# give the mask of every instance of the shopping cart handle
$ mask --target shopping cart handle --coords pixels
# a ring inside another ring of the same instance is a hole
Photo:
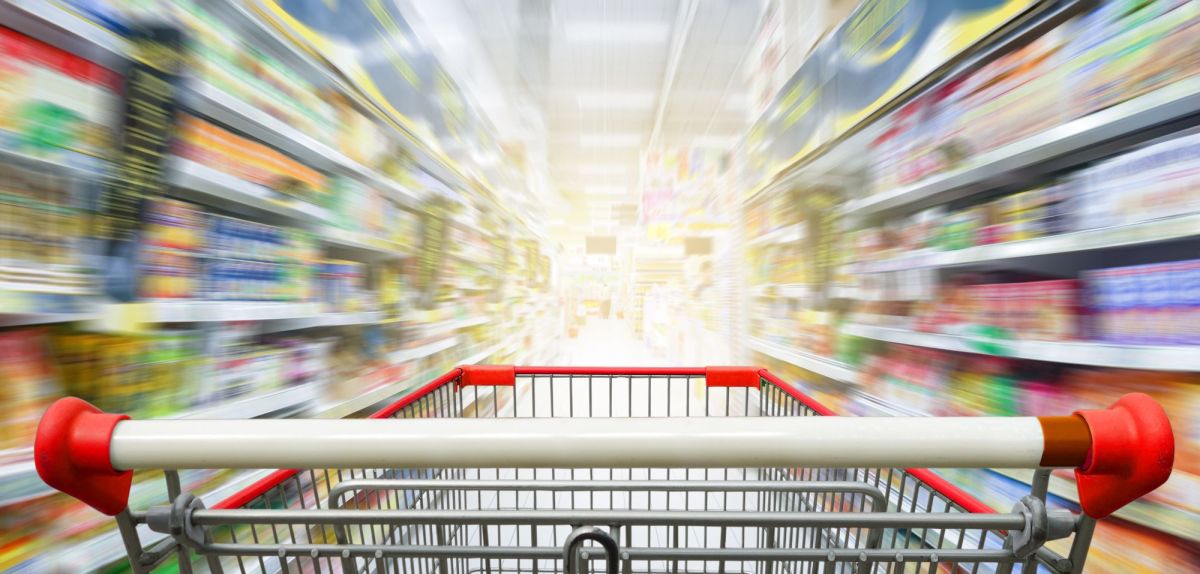
[[[109,515],[119,514],[127,505],[133,470],[201,468],[456,468],[464,466],[558,468],[592,468],[624,464],[681,468],[724,467],[888,468],[893,467],[970,468],[1075,468],[1081,505],[1087,515],[1100,519],[1160,486],[1169,478],[1174,457],[1174,438],[1164,410],[1148,395],[1131,393],[1106,410],[1080,411],[1065,417],[718,417],[711,419],[672,417],[551,419],[545,418],[356,419],[352,420],[259,419],[226,421],[218,426],[206,421],[172,420],[135,421],[123,415],[106,414],[78,398],[65,398],[55,402],[41,419],[35,441],[35,465],[43,482]],[[497,369],[475,383],[487,384],[510,376]]]
[[[1107,409],[1075,412],[1086,421],[1091,435],[1091,446],[1086,460],[1075,471],[1080,503],[1085,514],[1096,519],[1104,518],[1131,502],[1149,493],[1167,481],[1172,471],[1175,447],[1171,425],[1163,408],[1151,397],[1142,393],[1132,393],[1124,396]]]
[[[114,517],[127,507],[132,480],[132,470],[116,471],[110,461],[110,447],[113,430],[120,421],[130,418],[126,415],[105,413],[82,399],[67,397],[58,400],[47,410],[39,423],[35,438],[35,466],[39,476],[46,484],[83,502],[103,513]]]

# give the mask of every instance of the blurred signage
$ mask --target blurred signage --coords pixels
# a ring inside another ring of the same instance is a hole
[[[96,235],[105,240],[102,270],[106,294],[119,301],[130,301],[135,297],[136,281],[132,268],[135,264],[136,234],[140,224],[140,211],[143,198],[161,195],[166,188],[163,171],[176,113],[176,94],[183,57],[183,36],[180,29],[166,26],[146,26],[133,29],[129,37],[131,60],[126,76],[124,91],[125,96],[119,154],[115,163],[116,176],[110,180],[100,199],[99,215],[96,221]]]
[[[422,212],[422,240],[416,263],[416,283],[420,298],[420,306],[425,309],[432,308],[437,294],[439,271],[444,262],[444,251],[448,230],[449,204],[444,198],[436,197],[426,203]]]
[[[102,218],[99,231],[103,237],[116,240],[130,239],[138,224],[137,211],[142,198],[161,194],[164,188],[163,179],[164,160],[175,119],[176,98],[175,94],[182,57],[182,34],[179,29],[170,27],[146,27],[133,30],[130,38],[132,62],[126,76],[122,135],[117,167],[118,176],[112,180],[102,199]]]
[[[587,255],[608,254],[616,254],[617,250],[617,241],[615,236],[589,236],[585,238],[586,250]]]
[[[371,0],[252,0],[251,4],[274,26],[280,29],[302,49],[332,63],[344,77],[384,111],[399,126],[421,138],[430,137],[437,140],[439,148],[461,160],[472,150],[483,148],[493,149],[497,146],[484,132],[468,109],[460,91],[429,50],[420,44],[395,3]]]
[[[991,35],[1013,19],[1025,13],[1042,0],[867,0],[851,13],[827,44],[835,53],[836,70],[834,76],[834,129],[837,135],[850,129],[938,69]]]
[[[741,148],[752,181],[768,178],[817,149],[822,144],[850,130],[932,74],[951,62],[1045,0],[868,0],[859,6],[828,40],[817,47],[780,91],[761,118],[752,126]]]

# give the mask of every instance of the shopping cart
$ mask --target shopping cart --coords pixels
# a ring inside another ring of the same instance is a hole
[[[785,382],[757,368],[582,368],[461,366],[364,420],[137,421],[99,411],[79,399],[64,398],[48,409],[37,431],[36,465],[45,482],[116,518],[135,573],[177,560],[179,569],[219,572],[536,573],[603,571],[609,573],[1014,572],[1081,572],[1095,521],[1155,488],[1167,479],[1173,459],[1172,431],[1161,407],[1145,395],[1127,395],[1109,409],[1060,417],[840,418]],[[995,512],[924,467],[1035,468],[1032,490],[1007,512]],[[210,508],[179,488],[179,468],[284,468]],[[131,469],[165,469],[169,504],[138,511],[127,507]],[[1083,514],[1046,507],[1050,468],[1075,466]]]

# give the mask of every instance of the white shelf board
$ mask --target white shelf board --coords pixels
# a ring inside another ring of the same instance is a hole
[[[259,393],[245,397],[239,397],[213,405],[206,405],[166,418],[179,419],[243,419],[254,418],[287,409],[292,409],[316,401],[320,394],[317,384],[310,383]]]
[[[857,372],[852,368],[838,361],[811,353],[788,347],[756,338],[750,338],[748,348],[828,378],[851,384],[857,384]]]
[[[361,234],[329,226],[323,226],[317,230],[318,239],[328,248],[358,253],[373,259],[399,259],[409,256],[403,246],[380,239]]]
[[[0,21],[8,27],[113,70],[119,70],[128,58],[129,49],[127,41],[117,34],[73,13],[62,3],[43,0],[6,0],[0,3]]]
[[[1200,236],[1200,213],[1163,218],[1138,223],[1094,229],[1020,241],[979,246],[950,251],[923,250],[906,255],[873,262],[865,262],[857,265],[855,271],[861,273],[891,272],[919,268],[947,267],[977,263],[1015,260],[1022,258],[1147,244]]]
[[[490,318],[483,315],[464,319],[454,319],[442,321],[424,326],[422,330],[428,334],[435,334],[485,324],[489,322]]]
[[[302,222],[323,222],[328,220],[329,216],[325,209],[300,201],[284,199],[277,193],[264,186],[251,182],[185,158],[174,156],[168,160],[167,179],[169,184],[185,192],[188,198],[203,203],[211,203],[215,199]]]
[[[289,319],[318,318],[323,316],[321,304],[302,302],[270,302],[203,300],[182,300],[163,300],[129,303],[112,303],[103,305],[93,328],[105,332],[137,331],[148,325],[167,323],[223,322],[244,321],[265,321]]]
[[[495,344],[460,361],[460,364],[477,364],[482,362],[486,359],[500,351],[503,345],[504,344]]]
[[[280,332],[311,328],[365,325],[380,323],[385,319],[385,313],[378,311],[366,311],[362,312],[334,312],[305,317],[275,320],[265,324],[261,330],[263,332]]]
[[[6,327],[30,325],[63,323],[95,320],[99,314],[92,312],[84,312],[80,313],[0,313],[0,327]]]
[[[924,333],[906,329],[860,324],[847,324],[843,329],[851,335],[899,344],[975,354],[989,354],[1020,359],[1093,366],[1164,371],[1200,371],[1200,353],[1195,346],[1125,345],[1096,341],[1064,341],[996,340],[935,333]],[[1002,349],[1002,353],[988,353],[981,350],[980,345],[996,346]]]
[[[398,350],[391,353],[389,357],[392,363],[399,364],[426,357],[453,347],[459,343],[459,339],[455,336],[446,338],[416,347]]]
[[[782,244],[793,243],[801,241],[805,238],[804,227],[800,224],[792,224],[766,233],[749,241],[748,245],[754,246],[764,244]]]
[[[1200,78],[1189,78],[1100,111],[1095,112],[990,151],[976,155],[970,163],[958,169],[929,177],[919,182],[848,202],[842,209],[848,215],[868,215],[915,204],[932,202],[949,196],[954,192],[1042,162],[1061,157],[1116,138],[1134,134],[1156,125],[1193,114],[1200,110]]]

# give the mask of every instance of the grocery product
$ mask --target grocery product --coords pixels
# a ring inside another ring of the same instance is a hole
[[[90,171],[100,171],[112,148],[119,107],[118,92],[119,76],[112,71],[69,53],[0,26],[0,107],[0,150],[9,150],[56,161]]]
[[[245,180],[262,185],[272,190],[297,199],[316,202],[326,191],[326,176],[320,172],[304,165],[286,154],[191,115],[181,114],[177,120],[177,137],[173,148],[177,155],[225,172]]]
[[[139,270],[141,295],[150,298],[188,298],[303,301],[314,298],[313,278],[315,274],[316,246],[311,236],[299,230],[277,227],[230,217],[205,213],[200,207],[175,200],[159,199],[146,203]]]

